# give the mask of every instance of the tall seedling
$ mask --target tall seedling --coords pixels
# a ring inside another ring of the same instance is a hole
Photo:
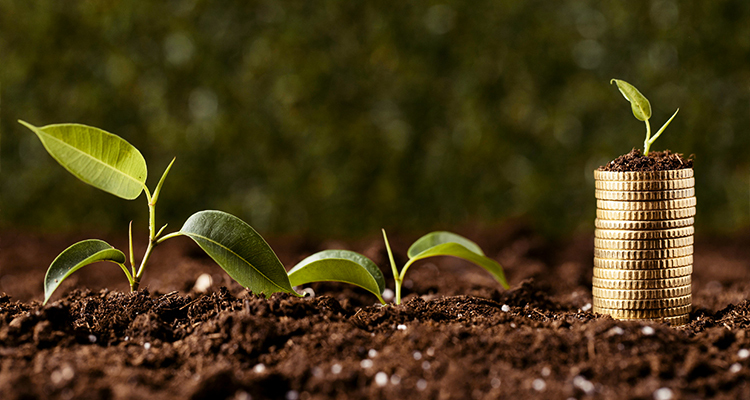
[[[167,239],[183,235],[191,238],[236,281],[255,293],[287,292],[299,296],[292,288],[288,275],[274,252],[261,236],[250,226],[235,216],[219,211],[200,211],[189,217],[180,230],[166,235],[162,235],[166,225],[156,230],[156,206],[164,183],[175,159],[166,167],[152,194],[146,185],[147,166],[144,158],[136,148],[118,136],[100,129],[80,124],[58,124],[36,127],[24,121],[18,121],[36,134],[49,154],[61,165],[85,183],[127,200],[137,199],[144,192],[149,212],[149,228],[148,245],[138,264],[133,253],[132,221],[129,228],[129,247],[128,255],[101,240],[95,239],[81,241],[64,250],[51,264],[45,276],[45,304],[64,279],[82,267],[100,261],[107,261],[118,265],[126,275],[132,292],[138,290],[143,273],[154,248]]]

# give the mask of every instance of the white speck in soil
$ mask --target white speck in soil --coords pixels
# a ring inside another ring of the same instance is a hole
[[[413,281],[408,279],[406,280],[404,280],[403,285],[404,288],[411,289],[413,286]]]
[[[130,340],[129,336],[126,336],[122,339],[125,341],[129,341]]]
[[[515,323],[512,323],[511,322],[510,327],[515,329],[517,326]]]
[[[254,372],[260,374],[266,371],[266,367],[264,364],[260,363],[258,364],[256,364],[253,369]]]
[[[212,286],[213,282],[211,275],[204,273],[199,276],[196,280],[194,286],[194,290],[199,293],[204,293]]]
[[[401,377],[395,374],[390,377],[390,381],[392,385],[399,385],[401,381]]]
[[[370,349],[368,352],[368,357],[370,358],[374,358],[378,355],[378,351],[374,349]]]
[[[592,304],[590,303],[586,303],[585,305],[581,307],[581,310],[585,312],[591,310],[592,308]]]
[[[609,336],[616,335],[622,335],[626,332],[621,327],[617,326],[616,326],[612,328],[607,332],[608,337]]]
[[[375,383],[379,386],[385,386],[388,382],[388,377],[386,373],[384,372],[378,372],[375,376]]]
[[[541,375],[544,377],[548,377],[551,373],[551,369],[549,367],[545,366],[546,367],[543,367],[541,371]]]
[[[674,397],[673,391],[670,389],[666,387],[662,387],[662,388],[656,390],[653,394],[653,398],[656,400],[672,400]]]
[[[577,375],[573,380],[574,386],[581,390],[588,395],[592,394],[594,391],[594,384],[581,375]]]
[[[322,377],[323,375],[323,371],[321,368],[317,367],[313,367],[311,371],[313,376],[316,377]]]
[[[422,364],[422,369],[427,370],[429,370],[431,365],[429,361],[424,361]]]
[[[496,378],[492,378],[490,383],[492,387],[493,388],[497,389],[498,388],[501,386],[501,381],[499,378],[495,377]]]
[[[750,358],[750,350],[746,349],[740,349],[737,354],[737,356],[741,359],[747,359],[749,356]]]
[[[429,347],[426,351],[427,355],[431,357],[433,357],[435,352],[435,349],[433,347]]]
[[[413,358],[416,360],[420,360],[422,357],[422,353],[418,351],[415,351],[413,354]]]
[[[147,342],[143,344],[143,346],[145,350],[149,350],[151,347],[151,343],[149,342]]]
[[[365,369],[371,368],[373,365],[373,361],[369,359],[364,359],[360,361],[360,366]]]
[[[621,351],[625,350],[625,345],[622,343],[618,343],[617,347],[619,351]]]
[[[506,312],[506,313],[510,311],[510,307],[506,304],[503,304],[501,308],[501,311]]]
[[[52,372],[50,378],[53,384],[57,385],[68,382],[73,379],[75,375],[75,371],[68,365],[63,366],[63,367]]]
[[[416,384],[416,388],[421,391],[425,390],[427,386],[427,381],[424,379],[419,379]]]
[[[311,288],[305,288],[301,291],[303,292],[305,297],[311,299],[315,297],[315,293],[313,289]]]
[[[286,399],[287,400],[298,400],[299,398],[299,392],[298,392],[295,390],[291,390],[287,392],[285,397]]]
[[[742,369],[742,365],[738,363],[735,363],[730,366],[729,371],[731,373],[737,373],[741,371]]]
[[[331,368],[331,372],[334,374],[338,374],[341,373],[342,369],[342,367],[340,364],[336,363],[337,364],[333,364]]]
[[[93,335],[88,335],[88,339],[90,343],[95,343],[97,342],[97,338],[96,336],[92,334]]]
[[[383,299],[387,302],[392,301],[395,296],[395,295],[394,291],[388,288],[387,288],[383,291],[382,295]]]
[[[653,327],[649,326],[644,326],[642,329],[642,333],[647,336],[650,336],[654,334],[655,333],[655,329]]]
[[[398,324],[397,327],[398,330],[405,331],[407,328],[408,327],[404,324]]]
[[[252,396],[250,394],[243,390],[240,390],[236,392],[233,398],[233,400],[252,400]]]
[[[532,382],[532,386],[534,390],[539,391],[544,391],[546,388],[546,383],[543,379],[537,378]]]

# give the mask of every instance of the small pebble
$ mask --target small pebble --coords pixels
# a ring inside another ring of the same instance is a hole
[[[542,379],[537,378],[532,382],[532,386],[534,390],[539,391],[544,391],[546,388],[546,382]]]
[[[504,304],[503,306],[502,304],[501,311],[506,312],[506,313],[510,311],[510,307],[506,304]]]
[[[429,370],[431,366],[430,362],[428,361],[424,361],[422,364],[422,369],[425,370]]]
[[[551,373],[551,369],[549,367],[545,366],[546,367],[543,367],[541,371],[541,375],[544,377],[548,377]]]
[[[206,273],[202,273],[196,280],[194,286],[194,290],[199,293],[204,293],[212,286],[213,282],[212,276]]]
[[[143,344],[144,349],[149,350],[151,347],[151,343],[149,342],[147,342]]]
[[[382,372],[378,372],[375,376],[375,383],[379,386],[385,386],[388,382],[388,377],[386,373]]]
[[[617,326],[615,326],[608,331],[608,335],[622,335],[626,332],[621,327]]]
[[[425,390],[427,386],[427,381],[424,379],[419,379],[416,384],[416,388],[421,391]]]
[[[501,381],[499,378],[495,377],[496,378],[492,378],[490,383],[491,383],[492,388],[498,389],[501,385]]]
[[[578,388],[588,395],[592,394],[594,390],[594,384],[581,375],[577,375],[573,380],[574,386]]]
[[[429,347],[426,351],[427,355],[431,357],[433,357],[435,352],[435,349],[433,347]]]
[[[383,299],[387,302],[393,300],[395,296],[395,294],[393,290],[387,288],[383,291],[382,295]]]
[[[746,349],[740,349],[737,354],[737,356],[741,359],[747,359],[749,356],[750,358],[750,350]]]
[[[413,354],[413,358],[416,360],[418,360],[422,359],[422,353],[418,351],[415,351]]]
[[[311,299],[315,297],[315,293],[313,289],[308,287],[309,288],[305,288],[301,291],[303,292],[305,297]]]
[[[370,358],[374,358],[378,355],[378,351],[374,349],[370,349],[368,352],[368,357]]]
[[[666,387],[662,387],[664,388],[657,389],[653,394],[654,399],[657,400],[672,400],[674,397],[673,391]]]
[[[256,364],[253,369],[254,372],[260,374],[266,371],[266,367],[264,364],[260,363],[258,364]]]
[[[582,312],[583,311],[586,312],[592,309],[592,304],[590,303],[588,303],[581,307]]]
[[[88,335],[88,339],[90,343],[96,343],[97,341],[97,337],[94,335]]]
[[[408,327],[404,324],[399,324],[398,326],[397,324],[397,329],[400,330],[405,331],[407,328]]]
[[[367,369],[372,367],[373,365],[373,361],[369,359],[363,359],[362,361],[361,359],[360,366],[363,368]]]
[[[654,334],[655,333],[655,329],[653,327],[649,326],[644,326],[642,329],[642,333],[645,335],[649,336]]]
[[[286,399],[287,400],[298,400],[299,398],[299,392],[298,392],[295,390],[291,390],[287,392],[285,397]]]
[[[341,373],[342,369],[343,369],[341,365],[337,363],[335,364],[333,364],[331,368],[331,372],[334,374],[338,374]]]
[[[736,373],[741,371],[742,367],[742,365],[738,363],[735,363],[730,366],[729,371],[731,373]]]
[[[515,323],[512,323],[511,322],[510,327],[515,329],[517,326]]]
[[[323,371],[321,368],[317,367],[313,367],[311,371],[313,376],[318,377],[322,377],[323,375]]]
[[[390,381],[392,385],[399,385],[401,381],[401,378],[397,375],[395,374],[390,377]]]

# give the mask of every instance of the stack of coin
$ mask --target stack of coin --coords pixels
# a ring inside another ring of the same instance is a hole
[[[691,306],[691,278],[693,259],[694,218],[696,209],[693,169],[681,169],[666,171],[640,172],[626,172],[594,171],[597,203],[593,279],[593,311],[620,319],[665,321],[676,327],[687,323]]]

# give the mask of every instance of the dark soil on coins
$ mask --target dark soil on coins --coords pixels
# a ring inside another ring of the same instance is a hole
[[[601,171],[630,172],[629,171],[641,172],[674,170],[692,168],[693,166],[693,160],[692,155],[686,159],[679,153],[674,153],[669,150],[661,151],[650,151],[647,158],[643,156],[641,150],[633,148],[629,153],[622,155],[605,165],[598,168]]]
[[[452,258],[428,260],[408,271],[404,305],[383,307],[374,304],[375,297],[357,288],[337,283],[314,284],[315,297],[302,299],[278,294],[266,299],[248,293],[236,285],[189,240],[175,239],[159,246],[143,282],[147,289],[129,294],[120,269],[109,264],[88,266],[72,276],[45,307],[40,305],[43,273],[53,258],[70,243],[89,235],[45,236],[6,232],[0,235],[0,291],[7,294],[0,296],[0,398],[6,400],[35,399],[435,399],[590,399],[731,399],[750,398],[750,301],[750,234],[726,238],[697,237],[693,281],[694,302],[689,325],[677,329],[658,323],[616,321],[590,312],[593,236],[558,242],[545,241],[519,224],[493,230],[465,229],[458,231],[475,240],[505,267],[512,289],[504,290],[482,269]],[[289,267],[314,251],[332,247],[356,250],[373,258],[388,276],[387,260],[381,240],[375,238],[353,242],[322,242],[310,239],[279,238],[269,241]],[[397,262],[403,263],[408,244],[417,237],[393,235]],[[214,284],[203,294],[192,288],[201,274],[211,275]],[[124,238],[104,238],[121,247]]]

